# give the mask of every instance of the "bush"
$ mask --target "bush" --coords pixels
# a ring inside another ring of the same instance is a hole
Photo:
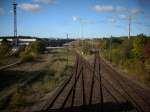
[[[35,53],[40,54],[40,53],[44,53],[45,49],[45,43],[41,41],[36,41],[32,43],[30,44],[32,45],[29,45],[30,50]]]
[[[126,38],[112,38],[112,44],[111,55],[112,63],[116,65],[124,70],[130,74],[135,74],[136,77],[141,81],[145,83],[145,82],[150,84],[150,38],[142,34],[135,36],[130,39],[130,40]],[[100,41],[100,47],[102,52],[101,52],[103,57],[108,60],[111,58],[109,58],[110,54],[109,45],[109,41],[108,39],[104,39]]]
[[[1,44],[0,47],[0,57],[2,58],[6,57],[11,50],[11,47],[7,40],[4,39]]]
[[[140,35],[136,35],[138,36],[134,39],[133,44],[133,48],[132,52],[133,52],[135,58],[142,58],[144,54],[144,52],[143,52],[146,41],[146,39],[145,35],[141,34]]]
[[[84,54],[90,54],[93,47],[91,43],[84,41],[83,40],[83,45],[81,47]]]
[[[23,51],[24,53],[26,46],[20,46],[18,50],[15,54],[16,57],[20,56]]]
[[[23,62],[30,61],[36,60],[34,59],[36,58],[38,54],[44,53],[45,48],[45,44],[41,41],[36,41],[30,44],[31,45],[24,47],[26,48],[19,48],[25,52],[21,52],[20,55]]]
[[[133,42],[129,40],[124,40],[123,44],[119,46],[118,45],[118,49],[120,49],[120,54],[123,60],[123,61],[133,58],[133,53],[132,52],[133,46]]]
[[[116,49],[117,50],[112,50],[111,54],[111,58],[112,60],[115,64],[119,64],[121,60],[122,61],[123,60],[122,56],[120,54],[120,50]]]
[[[23,54],[21,58],[23,62],[29,62],[35,60],[35,56],[31,54],[24,54],[24,56]]]

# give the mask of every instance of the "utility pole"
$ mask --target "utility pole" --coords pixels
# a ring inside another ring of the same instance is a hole
[[[18,46],[18,42],[17,31],[17,4],[16,0],[13,0],[13,6],[14,20],[14,33],[15,45]]]
[[[128,39],[130,39],[131,27],[131,16],[129,16],[129,22],[128,31],[129,35],[128,33]]]

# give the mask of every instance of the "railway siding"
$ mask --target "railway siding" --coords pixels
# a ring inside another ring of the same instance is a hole
[[[145,98],[149,98],[148,96],[149,92],[131,82],[132,83],[128,82],[129,80],[121,76],[104,62],[100,57],[98,52],[96,52],[95,55],[94,60],[92,65],[80,55],[76,52],[76,62],[74,71],[68,80],[58,88],[58,91],[57,91],[52,95],[50,99],[51,99],[42,110],[43,111],[57,112],[61,111],[62,112],[78,111],[83,112],[99,112],[97,111],[106,112],[121,112],[125,111],[140,112],[148,112],[150,108],[148,107],[150,107],[148,99],[144,101]],[[141,91],[145,92],[145,96],[144,97],[142,92]]]

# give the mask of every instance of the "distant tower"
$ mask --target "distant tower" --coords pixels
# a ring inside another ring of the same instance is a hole
[[[17,5],[16,0],[13,0],[13,6],[14,20],[14,34],[15,42],[16,46],[18,46],[18,42],[17,33]]]
[[[129,16],[129,27],[128,31],[129,29],[128,39],[130,39],[131,27],[131,16]]]

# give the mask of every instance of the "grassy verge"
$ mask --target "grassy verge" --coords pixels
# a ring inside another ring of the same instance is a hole
[[[146,60],[145,63],[143,63],[140,61],[138,60],[140,59],[129,58],[131,59],[125,59],[121,56],[120,55],[120,51],[119,53],[116,49],[112,49],[111,54],[111,62],[110,59],[110,51],[108,50],[103,50],[101,53],[102,57],[106,60],[108,61],[114,66],[127,74],[132,77],[133,77],[143,83],[147,85],[148,86],[150,86],[150,73],[149,75],[150,65],[149,67],[150,63],[150,60]]]
[[[21,111],[23,108],[31,106],[37,102],[38,102],[40,98],[44,97],[47,93],[51,92],[55,87],[67,77],[71,74],[75,59],[75,58],[72,52],[70,51],[67,53],[66,50],[67,49],[55,49],[50,51],[48,63],[42,68],[43,72],[40,73],[38,77],[31,82],[26,86],[23,88],[17,88],[17,86],[15,86],[15,91],[8,105],[6,110],[13,111]],[[67,58],[67,54],[68,54],[68,61]]]

